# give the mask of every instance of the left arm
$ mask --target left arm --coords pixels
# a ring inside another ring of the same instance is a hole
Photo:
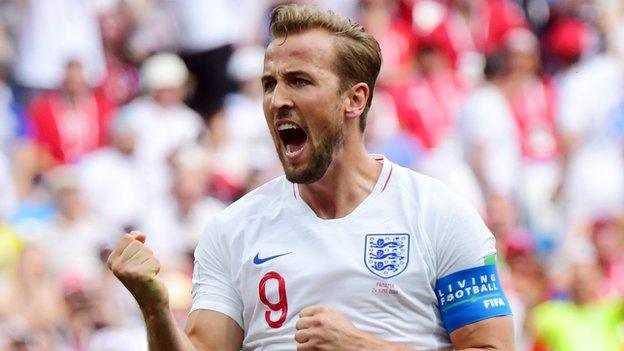
[[[456,350],[474,351],[481,350],[500,350],[511,351],[515,350],[514,343],[513,321],[511,316],[498,316],[467,325],[458,329],[450,334],[451,341]]]
[[[296,324],[297,331],[295,335],[298,351],[313,350],[393,351],[417,351],[405,345],[385,341],[365,332],[358,330],[348,318],[338,311],[328,306],[317,305],[303,309],[300,314],[300,318]],[[449,334],[455,350],[461,351],[496,350],[514,351],[513,325],[511,316],[500,316],[479,321],[460,328]]]

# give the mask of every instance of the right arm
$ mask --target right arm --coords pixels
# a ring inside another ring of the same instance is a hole
[[[197,310],[191,313],[187,322],[186,333],[177,326],[169,306],[169,298],[167,289],[158,275],[160,268],[160,263],[149,248],[144,245],[146,235],[136,232],[125,234],[109,257],[107,263],[108,267],[132,294],[140,307],[146,324],[149,347],[149,351],[203,351],[214,350],[233,351],[240,350],[244,333],[237,323],[229,317],[221,313],[208,310]]]

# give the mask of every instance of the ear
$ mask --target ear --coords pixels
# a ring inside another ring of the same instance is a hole
[[[348,119],[352,119],[357,118],[361,116],[365,109],[368,98],[370,95],[370,91],[368,85],[365,83],[361,82],[356,84],[352,87],[346,92],[345,101],[345,117]]]

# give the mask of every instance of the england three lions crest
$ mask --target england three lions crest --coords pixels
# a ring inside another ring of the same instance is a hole
[[[404,271],[408,265],[409,259],[410,238],[408,234],[367,234],[365,237],[365,243],[364,262],[369,271],[382,278],[390,278],[398,275]]]

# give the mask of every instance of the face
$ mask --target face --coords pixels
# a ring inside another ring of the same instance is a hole
[[[595,296],[597,288],[599,284],[601,274],[600,271],[596,265],[592,263],[581,263],[575,265],[572,269],[572,273],[570,285],[570,292],[574,300],[578,303],[586,303],[592,301]]]
[[[272,41],[266,51],[263,76],[263,108],[267,123],[287,178],[294,183],[312,183],[322,178],[331,164],[335,155],[343,145],[345,130],[344,118],[345,100],[340,91],[340,80],[333,70],[334,54],[333,35],[320,30],[313,30],[299,34],[289,35],[287,39],[279,38]]]
[[[66,67],[65,78],[65,87],[67,91],[71,94],[78,94],[82,93],[88,89],[88,85],[86,79],[82,65],[77,62],[73,61],[68,63]]]

